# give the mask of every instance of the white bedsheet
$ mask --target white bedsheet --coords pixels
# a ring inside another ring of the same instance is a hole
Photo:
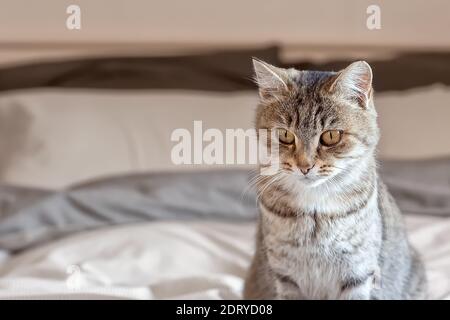
[[[81,233],[11,257],[0,258],[0,298],[7,299],[192,299],[240,299],[243,286],[243,281],[253,252],[255,227],[254,223],[188,222],[153,222],[144,224],[123,226]],[[450,299],[450,219],[431,217],[408,216],[407,222],[411,240],[422,254],[426,262],[430,299]]]

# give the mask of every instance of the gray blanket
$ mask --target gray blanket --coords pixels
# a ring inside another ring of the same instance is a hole
[[[0,249],[16,252],[77,232],[114,225],[162,219],[216,219],[242,221],[255,219],[257,215],[256,197],[254,191],[247,188],[250,172],[243,170],[226,170],[222,171],[210,171],[175,173],[153,173],[115,177],[78,185],[59,191],[50,191],[4,186],[0,186]],[[380,166],[381,175],[402,210],[406,214],[420,214],[446,216],[450,217],[450,159],[413,161],[383,162]]]

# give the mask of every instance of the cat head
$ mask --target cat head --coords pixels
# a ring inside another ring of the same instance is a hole
[[[273,133],[279,143],[279,164],[281,173],[306,186],[317,186],[340,175],[351,174],[352,170],[356,170],[357,164],[373,156],[379,137],[379,132],[376,121],[376,113],[373,102],[372,75],[371,67],[364,61],[355,62],[339,72],[302,71],[276,67],[254,58],[255,79],[259,89],[260,101],[256,115],[256,129],[266,129]]]

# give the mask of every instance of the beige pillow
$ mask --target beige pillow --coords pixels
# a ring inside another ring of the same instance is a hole
[[[390,92],[375,95],[375,103],[378,113],[381,130],[381,138],[379,146],[379,153],[380,157],[390,159],[412,159],[437,157],[450,155],[450,89],[442,85],[437,85],[400,92]]]
[[[57,188],[85,180],[109,175],[154,170],[209,169],[218,167],[209,165],[177,166],[171,162],[171,150],[176,143],[171,141],[171,134],[175,128],[186,128],[192,132],[194,120],[202,120],[204,129],[249,128],[253,126],[254,111],[257,99],[256,94],[251,92],[235,93],[217,93],[193,91],[162,91],[36,89],[3,93],[0,97],[0,173],[2,182],[18,185]],[[379,149],[381,158],[407,159],[422,158],[450,155],[450,128],[448,124],[450,117],[450,90],[441,85],[402,92],[381,93],[376,95],[376,101],[382,133]]]
[[[188,165],[175,166],[171,160],[171,150],[176,143],[171,141],[171,133],[178,128],[185,128],[192,131],[194,120],[202,120],[204,128],[217,128],[223,130],[227,128],[251,128],[254,108],[256,104],[256,96],[250,93],[220,94],[203,92],[78,90],[60,90],[38,89],[20,91],[4,94],[0,97],[0,123],[10,123],[6,126],[2,126],[2,137],[6,142],[2,144],[0,165],[2,181],[6,183],[53,188],[62,187],[84,180],[100,176],[152,170],[187,169],[193,167]]]

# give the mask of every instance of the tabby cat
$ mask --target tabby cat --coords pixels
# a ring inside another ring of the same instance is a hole
[[[426,293],[426,282],[423,265],[417,253],[409,244],[400,212],[377,173],[375,153],[379,135],[373,98],[371,66],[363,61],[355,62],[339,72],[324,72],[277,68],[255,58],[253,62],[261,99],[256,114],[256,129],[265,129],[275,133],[279,142],[279,169],[273,176],[258,176],[257,185],[260,212],[256,244],[256,251],[245,285],[244,298],[251,299],[423,299]]]

